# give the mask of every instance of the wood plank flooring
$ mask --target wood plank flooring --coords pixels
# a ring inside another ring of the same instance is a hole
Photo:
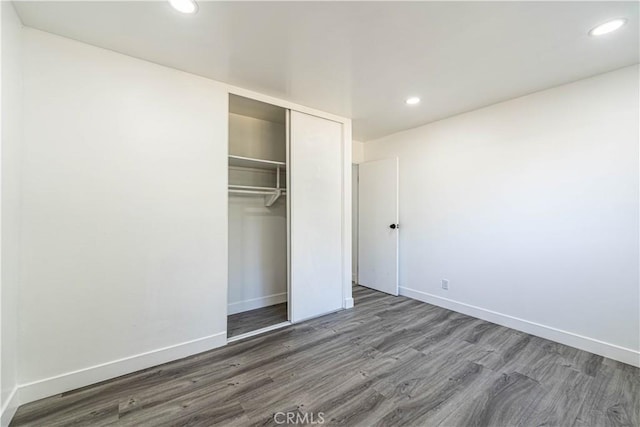
[[[228,338],[253,331],[288,321],[287,303],[282,303],[276,305],[265,307],[228,316]]]
[[[361,287],[354,287],[355,308],[277,330],[198,355],[49,398],[20,407],[11,425],[67,426],[71,425],[122,426],[254,426],[276,425],[285,418],[277,412],[291,412],[300,421],[318,421],[321,411],[325,425],[370,426],[640,426],[640,369],[533,336],[410,299],[386,295]]]

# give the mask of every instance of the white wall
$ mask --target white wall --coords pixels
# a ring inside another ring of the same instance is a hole
[[[355,165],[364,161],[364,143],[353,139],[352,144],[352,161]]]
[[[25,128],[23,203],[24,224],[20,332],[20,396],[27,401],[218,346],[226,343],[226,322],[227,228],[221,224],[227,223],[227,89],[219,83],[34,30],[25,28],[24,118]]]
[[[400,156],[400,283],[404,294],[553,339],[637,365],[640,333],[639,299],[639,68],[634,66],[474,111],[364,144],[366,160]],[[450,279],[449,291],[441,290],[440,279]]]
[[[7,425],[17,407],[17,363],[18,301],[20,257],[20,198],[22,127],[22,26],[11,2],[0,2],[0,33],[1,45],[0,72],[1,77],[0,98],[1,117],[0,121],[1,137],[1,233],[0,340],[0,405],[2,409],[0,425]]]
[[[229,113],[229,154],[263,159],[277,161],[286,161],[286,131],[284,123],[278,123],[238,114]]]
[[[229,199],[229,287],[228,294],[229,314],[232,314],[280,303],[287,301],[287,256],[286,247],[287,235],[286,202],[282,197],[272,207],[264,207],[264,197],[232,195]]]
[[[229,195],[229,287],[228,292],[229,314],[236,313],[280,303],[287,301],[287,223],[285,198],[280,198],[272,207],[264,207],[264,196]],[[229,153],[235,155],[279,161],[286,161],[286,138],[285,125],[236,114],[229,114]],[[240,185],[275,187],[275,173],[271,171],[258,172],[244,169],[229,169],[229,182]],[[285,187],[286,177],[283,172],[281,185]]]

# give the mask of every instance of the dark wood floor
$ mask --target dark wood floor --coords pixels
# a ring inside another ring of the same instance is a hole
[[[229,338],[284,322],[288,321],[287,307],[287,303],[282,303],[276,305],[265,307],[228,316],[228,324],[227,329]]]
[[[404,297],[393,297],[360,287],[354,287],[355,308],[284,328],[188,358],[19,407],[12,426],[105,425],[146,426],[275,425],[274,413],[290,411],[317,421],[321,411],[326,424],[353,426],[636,426],[640,425],[640,369],[605,358]]]

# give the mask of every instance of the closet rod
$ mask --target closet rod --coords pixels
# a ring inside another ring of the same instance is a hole
[[[231,188],[227,191],[230,193],[249,194],[266,195],[270,195],[274,194],[274,191],[264,190],[254,190],[234,189]],[[280,189],[281,195],[286,195],[286,191]]]
[[[231,189],[252,190],[261,190],[273,192],[274,191],[280,189],[280,188],[257,186],[248,186],[231,184],[228,186],[230,190]]]

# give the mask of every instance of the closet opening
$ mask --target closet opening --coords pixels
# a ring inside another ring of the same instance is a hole
[[[229,267],[227,336],[230,341],[287,325],[289,321],[289,206],[287,195],[289,181],[288,164],[288,109],[236,95],[230,93],[229,104],[229,173],[228,177]]]

